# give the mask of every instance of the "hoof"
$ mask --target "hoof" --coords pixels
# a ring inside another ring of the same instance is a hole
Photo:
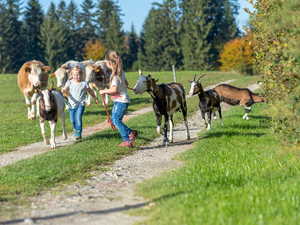
[[[44,141],[46,145],[49,145],[50,144],[49,140],[46,140]]]

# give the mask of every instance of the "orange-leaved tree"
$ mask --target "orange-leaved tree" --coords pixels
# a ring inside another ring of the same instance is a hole
[[[236,38],[225,44],[221,53],[220,54],[220,58],[218,61],[222,64],[220,68],[220,70],[225,71],[235,71],[242,74],[253,74],[253,61],[254,57],[253,42],[250,44],[252,39],[251,34],[248,34],[248,35],[241,38]]]
[[[87,41],[83,50],[84,52],[84,60],[92,59],[95,61],[103,60],[107,51],[104,44],[101,42],[97,40],[94,41],[90,40],[88,41]]]

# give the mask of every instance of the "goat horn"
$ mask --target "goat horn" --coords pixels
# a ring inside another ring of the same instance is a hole
[[[143,76],[143,75],[140,69],[139,70],[139,75],[142,76]]]
[[[204,74],[200,75],[197,79],[197,83],[200,79],[201,78],[205,75],[207,74]]]
[[[195,73],[194,76],[193,81],[195,81],[196,75]]]
[[[52,91],[54,85],[53,81],[51,81],[50,88],[49,87],[50,91]]]

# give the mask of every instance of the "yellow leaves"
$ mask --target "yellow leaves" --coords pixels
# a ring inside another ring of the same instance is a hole
[[[90,40],[88,41],[87,41],[83,50],[84,54],[84,58],[85,60],[92,59],[95,61],[98,61],[104,59],[105,55],[107,51],[104,44],[97,40],[94,41]]]

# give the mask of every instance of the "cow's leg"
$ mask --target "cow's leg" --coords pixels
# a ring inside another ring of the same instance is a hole
[[[46,136],[45,129],[45,122],[43,119],[43,123],[40,119],[40,124],[41,132],[43,136],[44,139],[44,143],[47,145],[49,145],[49,141]]]
[[[49,122],[51,130],[51,135],[50,144],[52,149],[55,149],[56,148],[55,137],[55,132],[57,123],[53,120],[49,121]]]
[[[34,93],[31,99],[31,107],[30,118],[31,120],[35,120],[36,116],[35,113],[36,115],[36,105],[38,94],[39,93]]]
[[[187,113],[187,107],[185,106],[186,107],[182,107],[181,110],[183,115],[185,127],[186,129],[186,137],[188,141],[190,138],[189,130],[188,128]]]
[[[167,136],[168,124],[169,116],[167,115],[163,116],[165,117],[164,124],[164,133],[163,146],[164,144],[166,148],[168,145],[168,140]]]
[[[90,94],[88,93],[87,92],[86,104],[87,106],[91,106],[92,98]],[[94,88],[90,83],[89,86],[95,93]]]
[[[170,125],[169,132],[170,132],[169,135],[169,142],[172,143],[173,143],[173,125],[174,127],[173,119],[173,115],[170,115],[169,120],[169,127]]]
[[[65,141],[67,138],[66,128],[65,119],[65,113],[63,113],[60,118],[61,122],[62,122],[63,132],[63,137]]]
[[[211,124],[211,116],[212,112],[210,110],[207,114],[208,118],[208,123],[207,130],[210,130]]]
[[[218,110],[218,111],[221,122],[221,125],[224,126],[222,119],[221,108],[220,106]]]
[[[157,132],[160,134],[162,134],[161,129],[161,124],[162,116],[160,115],[156,115],[157,128]]]
[[[31,103],[30,98],[28,92],[29,91],[31,91],[26,89],[24,91],[24,95],[26,104],[28,111],[28,119],[31,119]]]

